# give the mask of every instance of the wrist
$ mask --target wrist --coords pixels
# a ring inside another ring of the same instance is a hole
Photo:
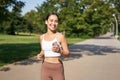
[[[63,53],[63,49],[60,48],[59,51],[62,55]]]

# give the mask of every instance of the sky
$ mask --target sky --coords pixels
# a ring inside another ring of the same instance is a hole
[[[19,0],[17,1],[21,1],[25,3],[25,5],[22,9],[22,15],[23,15],[27,12],[31,11],[32,10],[36,10],[35,6],[36,8],[37,6],[42,4],[45,0]]]

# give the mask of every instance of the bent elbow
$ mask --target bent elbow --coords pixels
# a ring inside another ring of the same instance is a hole
[[[69,57],[70,56],[70,52],[68,50],[67,52],[66,50],[65,57]]]

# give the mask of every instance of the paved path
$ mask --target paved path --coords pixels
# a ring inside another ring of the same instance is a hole
[[[66,80],[120,80],[120,42],[115,39],[111,37],[110,36],[109,32],[108,34],[95,39],[92,39],[81,42],[73,45],[69,47],[71,52],[71,54],[70,58],[63,58],[63,64],[64,62]],[[30,59],[25,61],[17,62],[16,63],[7,65],[1,68],[0,69],[0,80],[40,80],[40,68],[41,61],[36,60],[33,58]]]

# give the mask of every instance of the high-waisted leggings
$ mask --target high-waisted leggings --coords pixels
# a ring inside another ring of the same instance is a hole
[[[42,63],[41,74],[41,80],[65,80],[64,73],[64,68],[62,63],[54,63],[44,62]]]

